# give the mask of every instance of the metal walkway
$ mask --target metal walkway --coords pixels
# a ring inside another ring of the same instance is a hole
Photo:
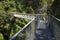
[[[36,40],[56,40],[54,38],[54,34],[52,29],[48,28],[48,23],[47,22],[45,23],[46,22],[39,20],[42,21],[38,23],[38,27],[36,28],[35,39]]]
[[[30,18],[31,21],[20,30],[17,33],[10,38],[10,40],[16,39],[15,38],[18,34],[21,33],[24,29],[28,29],[26,31],[28,31],[26,36],[27,36],[27,39],[24,39],[24,40],[55,40],[54,33],[53,30],[52,30],[53,28],[51,29],[51,28],[49,28],[49,26],[48,26],[48,20],[47,20],[48,19],[47,17],[48,17],[47,15],[34,14],[33,16],[30,13],[29,15],[25,15],[25,17],[23,17],[24,16],[22,13],[21,16],[18,14],[13,15],[16,17],[22,18],[22,17],[25,18],[26,17],[28,19]],[[35,24],[34,28],[33,28],[33,24]],[[33,23],[34,20],[35,20],[35,23]],[[30,15],[31,17],[29,17]],[[32,22],[33,24],[31,24]],[[33,30],[35,28],[35,30]],[[34,32],[34,31],[36,31]],[[29,38],[28,37],[29,36]],[[28,17],[27,16],[28,16]],[[46,17],[46,18],[45,17]],[[30,24],[31,24],[31,25]],[[32,25],[32,26],[31,25]],[[29,27],[28,27],[29,26]],[[30,26],[31,26],[31,27]],[[27,28],[28,27],[28,28]],[[31,27],[32,27],[32,28]],[[29,30],[29,31],[28,30]],[[33,37],[34,36],[34,37]]]

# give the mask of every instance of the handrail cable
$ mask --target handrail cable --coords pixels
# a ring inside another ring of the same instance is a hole
[[[59,19],[54,16],[50,14],[48,15],[51,16],[56,19],[56,20],[60,22],[60,19]]]

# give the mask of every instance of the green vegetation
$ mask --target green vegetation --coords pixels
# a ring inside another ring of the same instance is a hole
[[[6,17],[1,14],[0,17],[0,31],[3,36],[4,40],[7,40],[18,31],[25,25],[30,21],[27,19],[18,18],[14,17],[12,18]],[[22,32],[20,36],[23,36]],[[2,21],[2,19],[3,19],[3,20]],[[25,32],[24,31],[24,33],[25,33]]]
[[[16,33],[19,29],[21,29],[23,26],[26,25],[30,20],[27,19],[22,19],[22,18],[19,19],[19,18],[16,18],[16,17],[10,17],[10,14],[12,14],[12,12],[16,12],[16,13],[23,13],[24,14],[32,13],[33,14],[36,13],[36,8],[38,10],[38,8],[42,8],[43,6],[48,5],[47,3],[47,0],[0,0],[0,32],[1,34],[0,34],[0,40],[3,40],[4,39],[4,40],[8,40],[13,34]],[[60,17],[60,11],[59,11],[60,9],[59,9],[60,7],[57,8],[54,14],[54,15],[59,18]],[[49,4],[49,8],[51,8],[53,10],[52,8],[54,8],[55,9],[52,5],[54,5],[53,3],[54,3],[55,0],[51,0],[50,4]],[[25,37],[25,34],[24,33],[25,33],[25,31],[23,33],[21,33],[21,35],[18,35],[18,37],[21,36],[21,39],[22,37]],[[9,17],[6,16],[6,15],[3,14],[7,14]],[[18,38],[16,39],[17,40]],[[52,2],[52,3],[51,3]],[[23,36],[24,35],[24,36]]]
[[[3,36],[0,36],[0,38],[0,40],[4,40],[2,39],[6,40],[10,40],[8,39],[13,35],[25,25],[30,21],[28,19],[16,18],[17,17],[8,17],[5,15],[3,14],[8,14],[6,15],[10,14],[8,15],[11,16],[9,15],[13,12],[21,12],[19,13],[23,12],[21,7],[23,6],[21,5],[20,4],[22,3],[18,3],[21,1],[18,2],[18,0],[17,1],[13,0],[1,0],[0,3],[0,32],[1,34],[0,35],[3,34],[1,35]],[[23,34],[22,32],[20,36],[18,36],[19,38],[21,36],[22,37],[25,32],[23,32]],[[17,39],[18,39],[18,38],[17,37]]]
[[[0,32],[0,40],[3,40],[3,36]]]

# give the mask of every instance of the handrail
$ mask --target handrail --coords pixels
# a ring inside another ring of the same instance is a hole
[[[32,20],[21,29],[16,33],[14,33],[16,34],[12,36],[9,40],[12,40],[20,33],[25,29],[27,28],[30,23],[31,25],[31,22],[35,20],[35,16]]]
[[[60,19],[59,19],[54,16],[53,17],[60,22]]]
[[[54,16],[50,14],[48,15],[51,16],[55,19],[60,22],[60,19],[59,19]]]
[[[13,14],[14,17],[21,18],[25,18],[30,19],[30,20],[36,16],[43,15],[48,15],[46,14]]]

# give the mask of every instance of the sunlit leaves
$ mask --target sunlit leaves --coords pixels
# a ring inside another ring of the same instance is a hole
[[[0,40],[3,40],[3,37],[1,36],[3,36],[0,32]]]

